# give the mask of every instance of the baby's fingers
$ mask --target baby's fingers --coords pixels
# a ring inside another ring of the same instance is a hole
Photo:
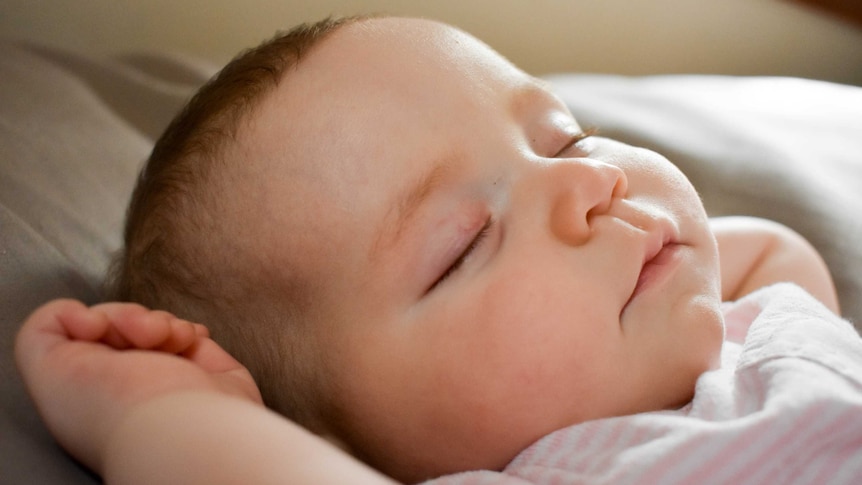
[[[36,309],[27,319],[18,334],[16,341],[16,355],[20,365],[28,363],[38,358],[45,352],[57,345],[72,340],[97,341],[102,338],[108,327],[108,322],[99,315],[94,313],[82,303],[75,300],[63,299],[49,302]]]
[[[207,334],[202,326],[180,319],[167,312],[155,310],[149,310],[139,305],[120,303],[107,303],[93,307],[93,310],[103,315],[109,323],[109,327],[102,339],[103,342],[116,348],[134,348],[148,350],[154,350],[176,354],[185,351],[198,339],[200,334]]]
[[[55,343],[70,340],[97,341],[103,338],[108,329],[109,324],[103,316],[93,312],[85,305],[79,301],[68,299],[61,299],[49,302],[36,309],[26,320],[19,333],[19,337],[29,341],[38,346],[49,346]]]

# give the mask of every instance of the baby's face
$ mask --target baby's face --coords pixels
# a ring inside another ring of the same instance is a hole
[[[459,470],[502,467],[531,442],[554,430],[590,419],[680,406],[691,398],[696,377],[716,364],[722,340],[717,252],[700,200],[687,179],[659,154],[594,136],[573,144],[582,131],[565,106],[541,83],[523,73],[478,41],[456,30],[426,20],[382,19],[347,26],[319,45],[268,99],[248,128],[243,147],[254,168],[254,198],[267,225],[260,242],[276,267],[300,254],[308,272],[317,274],[322,322],[314,339],[338,406],[332,431],[375,467],[405,480]]]

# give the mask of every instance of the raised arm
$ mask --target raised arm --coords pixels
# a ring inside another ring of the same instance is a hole
[[[285,483],[390,483],[387,479],[320,438],[263,407],[257,387],[246,369],[209,338],[206,328],[184,321],[165,312],[151,311],[134,304],[108,303],[89,308],[73,300],[58,300],[42,306],[30,316],[17,336],[15,352],[21,374],[48,428],[64,448],[111,484],[180,483],[184,484]]]
[[[835,312],[840,312],[836,291],[829,270],[817,251],[801,236],[785,226],[768,220],[749,217],[722,217],[711,220],[711,226],[718,243],[720,257],[723,300],[734,300],[761,287],[778,282],[792,282],[801,286]]]
[[[313,483],[392,484],[389,479],[354,459],[334,446],[279,415],[243,400],[212,393],[189,392],[171,394],[142,404],[126,417],[108,443],[103,472],[106,483],[143,485],[172,483],[209,485],[222,484],[270,484]]]

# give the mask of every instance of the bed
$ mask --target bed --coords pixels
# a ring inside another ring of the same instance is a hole
[[[17,326],[38,304],[55,297],[74,297],[91,303],[100,300],[100,281],[120,237],[125,206],[136,175],[156,136],[192,91],[214,71],[210,65],[170,56],[148,55],[96,58],[48,47],[0,41],[0,346],[0,482],[7,484],[86,484],[99,482],[58,448],[39,420],[12,362],[12,343]],[[583,124],[599,127],[603,134],[660,151],[681,167],[699,190],[711,215],[746,214],[770,218],[795,228],[819,249],[835,275],[844,315],[862,329],[862,88],[799,79],[698,76],[621,77],[604,75],[564,74],[547,77]]]

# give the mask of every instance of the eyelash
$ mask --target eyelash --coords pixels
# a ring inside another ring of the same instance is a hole
[[[481,246],[489,234],[495,223],[494,219],[489,217],[481,229],[477,233],[472,240],[459,256],[449,267],[433,284],[428,291],[430,292],[460,269],[463,264],[472,253]]]
[[[598,129],[594,127],[591,127],[579,133],[574,135],[566,144],[563,148],[558,151],[554,156],[554,158],[560,157],[568,150],[572,147],[584,140],[590,137],[598,134]]]

